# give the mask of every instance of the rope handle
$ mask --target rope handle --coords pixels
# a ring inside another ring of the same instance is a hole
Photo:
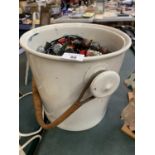
[[[94,78],[98,75],[104,71],[102,70],[103,71],[99,71],[92,76],[91,77],[83,89],[77,100],[68,108],[65,112],[52,122],[48,124],[45,123],[43,118],[42,117],[42,107],[41,98],[39,94],[38,90],[36,86],[34,78],[32,81],[32,89],[33,97],[33,101],[35,112],[36,119],[38,123],[42,128],[47,129],[53,128],[60,124],[62,122],[78,109],[80,107],[87,102],[95,98],[94,96],[89,97],[83,101],[81,101],[81,100],[84,95],[86,91],[89,87]]]

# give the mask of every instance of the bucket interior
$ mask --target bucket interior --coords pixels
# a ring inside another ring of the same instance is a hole
[[[33,30],[32,31],[27,38],[27,46],[31,49],[37,52],[36,49],[40,46],[45,46],[46,41],[47,42],[50,42],[61,37],[65,35],[77,35],[87,39],[92,40],[97,42],[102,46],[107,48],[113,52],[117,51],[124,47],[125,45],[125,38],[120,34],[116,31],[116,32],[112,29],[105,26],[93,24],[75,24],[77,23],[68,24],[64,23],[66,24],[54,24],[47,27],[48,26],[44,26]]]

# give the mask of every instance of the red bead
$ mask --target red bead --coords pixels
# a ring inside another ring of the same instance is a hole
[[[85,55],[86,55],[86,52],[88,51],[84,50],[80,50],[80,54]]]
[[[58,41],[58,43],[63,44],[66,42],[66,38],[60,38]]]

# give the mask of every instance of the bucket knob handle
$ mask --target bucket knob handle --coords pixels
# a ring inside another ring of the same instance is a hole
[[[101,73],[94,78],[90,85],[90,90],[93,95],[98,98],[102,98],[103,97],[108,96],[115,92],[115,91],[118,87],[120,82],[120,76],[114,71],[105,71]]]

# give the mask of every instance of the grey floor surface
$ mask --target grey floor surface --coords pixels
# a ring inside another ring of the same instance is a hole
[[[133,52],[130,49],[126,54],[120,73],[121,81],[120,85],[118,89],[111,97],[109,103],[107,112],[104,118],[98,125],[91,129],[86,131],[76,132],[71,132],[63,130],[58,128],[47,130],[44,135],[39,146],[38,153],[35,155],[135,155],[135,141],[126,135],[120,130],[123,123],[120,119],[120,115],[122,110],[128,103],[127,94],[128,90],[124,84],[124,81],[133,70],[134,72],[135,65],[135,61]],[[20,112],[19,120],[20,125],[19,127],[21,132],[29,132],[37,129],[38,126],[34,117],[34,113],[32,103],[32,99],[31,95],[20,101],[19,114]],[[25,64],[26,58],[24,52],[19,59],[19,71],[20,69],[19,75],[20,79],[19,83],[21,92],[24,93],[31,91],[31,72],[30,72],[27,86],[24,85],[25,68]]]

